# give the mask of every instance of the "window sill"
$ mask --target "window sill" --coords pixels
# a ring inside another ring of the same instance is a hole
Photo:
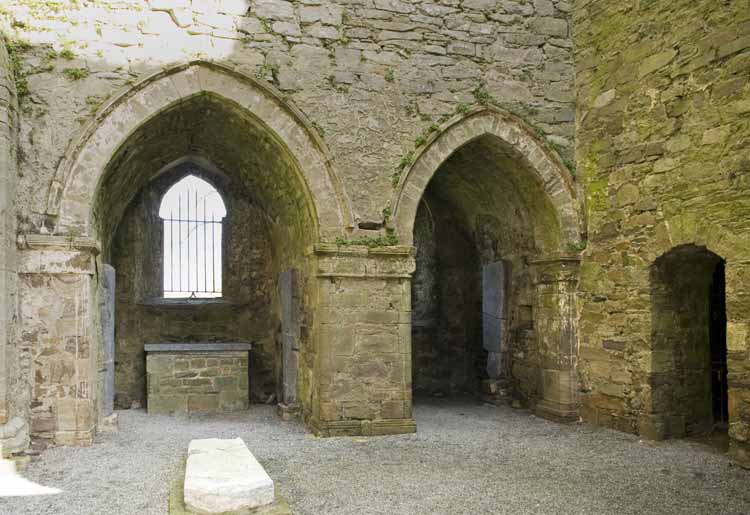
[[[244,304],[232,301],[225,298],[176,298],[148,298],[140,301],[136,304],[143,306],[152,307],[174,307],[185,308],[194,307],[223,306],[227,307],[232,306],[240,306]]]

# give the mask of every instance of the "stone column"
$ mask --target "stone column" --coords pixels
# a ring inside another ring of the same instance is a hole
[[[20,344],[29,347],[34,363],[34,383],[31,416],[32,433],[40,437],[55,439],[55,443],[66,445],[91,445],[97,418],[97,396],[100,388],[98,371],[101,333],[96,295],[97,283],[95,257],[98,253],[98,244],[89,238],[42,235],[19,236],[19,294],[21,298]]]
[[[322,244],[315,247],[317,262],[317,305],[315,327],[316,362],[314,376],[311,426],[316,433],[323,436],[396,434],[414,432],[416,428],[411,411],[411,277],[415,269],[413,247],[403,246],[376,248]]]
[[[566,421],[578,419],[577,341],[576,324],[576,293],[579,264],[579,257],[555,257],[535,261],[531,263],[535,287],[534,324],[540,354],[541,374],[541,400],[536,404],[535,411],[538,415],[555,420]]]

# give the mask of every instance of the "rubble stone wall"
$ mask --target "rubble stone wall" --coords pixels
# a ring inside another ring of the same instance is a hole
[[[578,0],[574,18],[577,111],[576,158],[579,174],[585,184],[589,240],[582,261],[580,291],[580,371],[584,420],[646,435],[662,434],[665,421],[652,395],[664,366],[653,347],[652,330],[660,321],[653,319],[651,268],[659,257],[682,244],[703,247],[726,261],[727,343],[729,355],[729,432],[734,456],[748,463],[750,434],[750,317],[750,206],[747,201],[750,190],[750,11],[746,2],[705,0],[631,2]]]

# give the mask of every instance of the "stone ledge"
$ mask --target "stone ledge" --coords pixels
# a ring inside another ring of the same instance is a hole
[[[60,235],[40,234],[19,234],[17,238],[17,247],[21,250],[73,250],[86,251],[97,256],[100,252],[100,246],[98,242],[92,238],[83,236]]]
[[[218,342],[214,343],[208,342],[197,342],[175,343],[166,342],[162,343],[146,343],[143,350],[147,353],[158,353],[163,352],[167,353],[182,352],[216,352],[239,351],[250,351],[252,348],[252,344],[247,342]]]
[[[330,256],[383,256],[406,257],[412,256],[415,251],[414,246],[403,245],[399,245],[379,247],[369,247],[365,245],[340,245],[333,243],[317,243],[312,248],[312,253],[319,255]]]
[[[177,298],[173,299],[157,297],[158,298],[148,298],[137,301],[136,305],[153,308],[167,308],[190,309],[241,307],[250,305],[245,302],[236,302],[223,298],[200,298],[196,299],[182,298]]]

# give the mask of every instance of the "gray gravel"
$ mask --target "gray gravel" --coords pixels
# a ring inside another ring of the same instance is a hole
[[[178,418],[148,415],[139,410],[119,411],[120,432],[99,437],[91,448],[56,448],[47,450],[29,466],[26,476],[38,482],[65,490],[60,496],[0,500],[0,513],[18,515],[143,514],[166,514],[168,482],[192,438],[241,436],[275,481],[296,514],[385,514],[389,515],[456,514],[750,514],[750,473],[730,464],[726,457],[705,446],[685,441],[647,444],[630,435],[581,425],[560,425],[534,417],[527,412],[466,402],[440,401],[415,407],[419,434],[384,437],[319,439],[305,433],[300,423],[282,423],[270,406],[253,406],[250,412],[234,416]]]

